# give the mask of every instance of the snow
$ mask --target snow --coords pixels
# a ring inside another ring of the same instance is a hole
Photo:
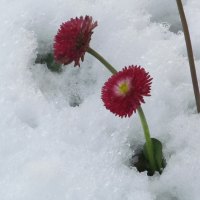
[[[200,117],[196,112],[195,103],[184,41],[175,1],[169,0],[125,0],[121,1],[107,0],[98,1],[94,0],[52,0],[48,1],[30,0],[1,0],[0,17],[0,115],[0,194],[1,200],[116,200],[199,200],[200,178],[199,168],[200,162],[199,154],[200,150],[200,130],[199,123]],[[144,66],[153,78],[152,96],[145,99],[146,103],[143,107],[149,124],[152,136],[162,141],[167,165],[162,175],[157,174],[150,178],[144,173],[138,173],[136,169],[129,167],[129,160],[133,154],[136,147],[144,143],[144,139],[140,122],[137,114],[125,119],[118,118],[104,108],[100,98],[102,86],[110,74],[99,62],[87,54],[80,68],[74,68],[72,64],[64,68],[63,74],[56,74],[51,72],[43,65],[34,63],[38,51],[45,51],[51,44],[60,24],[72,17],[89,14],[99,23],[92,37],[91,46],[98,51],[106,58],[119,70],[125,66],[136,64]],[[191,0],[184,3],[193,42],[198,76],[200,84],[200,53],[199,49],[200,39],[199,23],[200,9],[200,4],[198,0]]]

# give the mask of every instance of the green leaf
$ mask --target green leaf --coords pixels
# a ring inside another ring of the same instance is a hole
[[[162,149],[162,145],[160,141],[154,138],[152,138],[152,141],[154,153],[154,157],[156,162],[157,168],[158,171],[160,172],[162,168],[163,156]]]
[[[53,71],[51,72],[56,72],[58,73],[62,71],[62,69],[61,64],[56,63],[54,59],[53,53],[48,53],[46,54],[38,54],[36,59],[35,61],[36,65],[37,63],[42,64],[46,64],[49,70]]]
[[[162,169],[164,166],[164,159],[162,149],[162,143],[158,140],[154,138],[151,138],[153,148],[154,156],[156,164],[156,171],[159,171],[161,174]],[[149,162],[148,154],[147,151],[147,147],[146,142],[143,149],[143,152],[145,157],[148,161]]]

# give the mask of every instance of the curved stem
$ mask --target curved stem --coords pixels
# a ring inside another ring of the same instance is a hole
[[[176,0],[180,16],[183,28],[185,39],[186,44],[187,48],[187,52],[190,66],[191,77],[192,77],[193,88],[195,96],[196,104],[198,113],[200,113],[200,95],[199,90],[197,77],[196,72],[194,59],[192,47],[191,42],[189,31],[185,15],[183,7],[182,2],[181,0]]]
[[[152,142],[150,135],[150,133],[148,125],[143,111],[141,107],[141,105],[137,110],[140,117],[140,118],[144,132],[146,142],[147,152],[151,168],[153,172],[156,170],[156,165],[154,157],[153,147]]]
[[[109,63],[98,53],[96,51],[89,47],[87,51],[89,53],[99,60],[109,71],[113,74],[117,73],[117,70]]]
[[[152,142],[151,140],[150,133],[146,119],[143,111],[141,107],[141,105],[137,110],[139,114],[142,125],[144,132],[146,142],[148,158],[149,158],[150,167],[153,173],[156,169],[156,164],[154,159],[154,155]],[[109,71],[113,74],[117,73],[117,70],[109,63],[99,54],[94,50],[91,48],[90,48],[86,51],[89,53],[99,60]]]

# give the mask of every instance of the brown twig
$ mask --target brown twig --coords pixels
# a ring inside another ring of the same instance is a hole
[[[189,31],[185,15],[183,7],[182,2],[181,0],[176,0],[180,16],[183,28],[185,39],[187,50],[188,57],[189,61],[190,69],[192,80],[194,92],[196,103],[197,108],[197,112],[200,113],[200,95],[199,90],[197,77],[196,72],[194,59],[192,47],[191,42]]]

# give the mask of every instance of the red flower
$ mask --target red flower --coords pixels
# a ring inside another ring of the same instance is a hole
[[[54,56],[56,61],[57,59],[57,62],[65,64],[65,65],[70,63],[74,61],[75,62],[74,66],[80,66],[80,58],[83,62],[84,58],[84,55],[87,50],[89,47],[89,43],[91,39],[92,31],[97,25],[97,22],[92,23],[92,17],[87,16],[83,17],[81,16],[80,18],[70,19],[72,20],[66,22],[61,25],[56,36],[55,35],[54,44]]]
[[[144,101],[143,97],[146,96],[150,96],[151,83],[152,79],[148,73],[142,67],[138,66],[133,66],[133,65],[128,67],[126,67],[121,71],[117,73],[110,77],[106,83],[104,85],[102,89],[102,99],[106,108],[116,115],[120,116],[121,117],[130,117],[136,110]]]

